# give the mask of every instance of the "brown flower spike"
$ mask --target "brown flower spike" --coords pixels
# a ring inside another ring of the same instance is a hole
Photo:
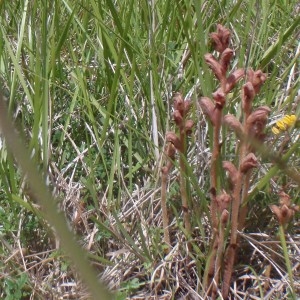
[[[277,218],[279,222],[280,225],[284,225],[288,223],[292,218],[297,210],[298,211],[299,211],[299,207],[295,206],[293,206],[289,195],[283,192],[280,192],[279,195],[280,199],[279,203],[280,202],[279,206],[277,205],[270,205],[270,208]]]
[[[168,144],[167,150],[165,152],[166,156],[169,158],[165,166],[161,168],[162,174],[161,197],[161,203],[163,219],[164,241],[167,246],[167,251],[169,253],[171,241],[168,227],[169,225],[169,220],[166,201],[167,177],[174,162],[176,149],[180,153],[179,157],[180,177],[180,188],[181,192],[184,221],[186,232],[190,235],[191,229],[190,220],[186,188],[186,176],[185,172],[186,150],[186,136],[192,133],[192,129],[194,125],[193,121],[186,118],[192,104],[190,100],[184,100],[184,99],[181,93],[176,93],[173,98],[173,105],[174,109],[173,118],[177,128],[177,133],[171,131],[166,133],[166,140]]]
[[[223,116],[223,111],[227,103],[227,95],[245,75],[245,70],[241,68],[233,71],[228,75],[231,60],[234,54],[233,50],[229,48],[230,38],[230,31],[221,25],[217,25],[217,31],[210,35],[215,49],[219,53],[218,57],[209,53],[205,55],[205,60],[219,82],[219,86],[210,97],[201,97],[199,103],[203,112],[213,124],[213,140],[210,177],[211,185],[211,206],[211,218],[214,231],[213,242],[207,268],[207,277],[204,282],[209,294],[213,300],[217,298],[220,284],[222,285],[222,295],[224,299],[228,298],[230,285],[238,242],[238,232],[243,226],[247,213],[247,205],[241,205],[246,203],[250,188],[251,170],[257,166],[258,162],[251,145],[252,141],[258,142],[262,140],[270,109],[264,105],[253,111],[252,102],[266,79],[266,75],[260,70],[255,71],[248,69],[246,81],[242,88],[241,98],[242,102],[242,119],[241,123],[234,114]],[[228,161],[223,161],[223,168],[227,173],[231,186],[229,192],[220,191],[219,173],[220,158],[222,153],[220,144],[221,131],[224,124],[231,128],[236,133],[238,146],[238,161],[236,165]],[[225,254],[223,253],[225,242],[224,227],[227,220],[230,225],[230,239]],[[224,270],[223,276],[219,273]]]
[[[210,34],[210,36],[214,45],[214,49],[219,52],[221,53],[227,48],[228,48],[230,40],[230,36],[231,34],[229,30],[221,25],[222,24],[218,24],[217,27],[217,32],[214,32]]]

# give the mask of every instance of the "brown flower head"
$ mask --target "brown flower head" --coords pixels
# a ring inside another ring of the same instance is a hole
[[[240,172],[245,173],[249,170],[258,166],[258,162],[256,156],[255,157],[254,153],[248,153],[243,159],[240,166]]]
[[[247,83],[243,85],[242,90],[242,107],[245,113],[250,113],[250,112],[252,108],[252,102],[255,96],[255,91],[253,85],[249,80]]]
[[[223,92],[221,88],[219,88],[218,90],[217,88],[217,92],[216,90],[212,95],[215,101],[216,105],[219,109],[222,109],[224,106],[226,102],[226,96],[224,92]]]
[[[230,40],[230,36],[231,34],[229,30],[221,25],[222,24],[218,24],[217,27],[217,32],[213,32],[210,36],[214,45],[215,50],[221,53],[227,48],[228,48]]]
[[[182,150],[182,146],[179,138],[174,132],[167,132],[166,134],[166,138],[167,142],[168,142],[172,143],[177,150],[180,151]]]
[[[270,205],[270,207],[273,212],[276,216],[280,224],[283,225],[289,222],[296,212],[299,211],[299,207],[292,204],[292,203],[291,199],[289,195],[282,191],[279,194],[280,202],[279,206],[275,205]]]
[[[234,87],[240,79],[244,77],[244,69],[238,69],[236,70],[230,74],[227,78],[225,90],[225,93],[229,93]]]
[[[289,208],[291,204],[291,199],[289,195],[282,191],[280,193],[279,191],[280,204],[283,205],[287,205]]]
[[[220,60],[220,64],[222,67],[222,73],[225,74],[227,73],[228,67],[230,63],[230,61],[234,53],[233,49],[227,48],[222,52]]]
[[[235,185],[237,182],[240,175],[240,174],[232,162],[227,161],[223,161],[223,168],[228,172],[228,176],[232,184]]]
[[[184,101],[184,109],[185,113],[189,113],[188,112],[190,109],[192,105],[192,101],[189,99],[188,99]]]
[[[229,213],[227,209],[224,209],[222,212],[220,219],[221,222],[224,227],[227,222],[229,217]]]
[[[247,129],[247,133],[252,136],[257,137],[261,136],[262,133],[266,125],[268,116],[270,112],[271,111],[269,107],[265,106],[261,106],[250,114],[246,121]]]
[[[213,125],[215,125],[215,121],[214,116],[215,106],[210,98],[206,97],[201,97],[199,100],[199,104],[204,114],[209,118]]]
[[[231,199],[230,195],[225,192],[222,192],[221,194],[216,197],[216,199],[218,206],[219,211],[221,212],[229,207],[229,206]]]
[[[208,53],[204,56],[206,62],[209,66],[219,81],[221,81],[226,75],[226,69],[225,72],[221,65],[215,58],[212,54]]]
[[[174,105],[174,109],[179,111],[182,117],[184,116],[185,107],[184,102],[184,101],[183,97],[181,93],[175,93],[173,97]]]
[[[185,123],[185,128],[184,126],[185,132],[188,136],[189,135],[192,133],[192,129],[194,125],[194,122],[191,120],[187,120]]]
[[[286,223],[290,221],[290,220],[294,215],[294,210],[290,208],[286,205],[282,205],[281,209],[281,213],[283,220],[284,223]]]
[[[162,167],[161,170],[162,174],[166,174],[164,175],[168,174],[169,170],[170,169],[166,166]]]
[[[290,208],[286,205],[279,206],[275,205],[270,205],[270,208],[272,211],[276,216],[280,224],[283,225],[289,222],[291,218],[292,218],[294,214],[294,210]]]
[[[247,81],[251,82],[255,91],[255,95],[256,94],[259,92],[260,88],[262,85],[266,80],[266,74],[264,73],[260,70],[254,71],[251,69],[249,69],[247,73]]]
[[[162,174],[167,175],[170,171],[173,165],[172,161],[170,161],[175,159],[175,156],[176,150],[173,144],[169,142],[166,147],[165,150],[165,154],[169,159],[166,164],[166,166],[162,167],[161,170]]]
[[[243,126],[242,125],[237,119],[234,115],[228,114],[229,115],[225,115],[223,119],[223,122],[232,129],[239,138],[242,138],[244,134]]]
[[[173,144],[171,143],[170,142],[167,146],[166,151],[165,149],[165,154],[170,158],[174,160],[176,152],[176,150]]]
[[[183,121],[183,117],[179,110],[175,110],[173,114],[174,122],[175,120],[176,125],[180,127],[182,125]]]

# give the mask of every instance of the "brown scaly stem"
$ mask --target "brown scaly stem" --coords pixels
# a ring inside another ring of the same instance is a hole
[[[251,68],[248,72],[248,81],[243,87],[242,92],[243,90],[242,97],[242,106],[244,114],[244,118],[243,125],[245,129],[246,136],[253,136],[252,128],[246,123],[251,114],[252,110],[252,104],[255,96],[259,91],[261,85],[266,80],[266,76],[260,71],[254,72]],[[248,200],[248,194],[250,187],[250,183],[252,172],[251,168],[245,173],[242,191],[241,204],[239,216],[238,229],[239,231],[243,229],[246,219],[248,211],[247,198]],[[245,151],[244,156],[248,153],[252,152],[252,148],[251,141],[244,140],[245,147]],[[261,139],[261,133],[257,132],[253,134],[255,138]]]
[[[260,87],[265,80],[265,75],[260,71],[253,72],[251,69],[248,73],[248,81],[243,87],[242,102],[242,106],[244,114],[244,120],[243,125],[238,122],[234,116],[228,115],[223,119],[240,137],[241,142],[239,156],[239,168],[230,175],[235,178],[234,183],[231,223],[231,229],[230,242],[225,255],[225,264],[222,288],[222,295],[224,299],[228,298],[232,273],[238,246],[238,229],[243,228],[245,219],[246,218],[247,208],[241,208],[241,203],[243,204],[247,200],[250,184],[250,180],[252,168],[257,166],[257,160],[253,152],[251,152],[252,148],[249,140],[253,139],[257,141],[261,140],[263,137],[263,131],[265,127],[267,119],[267,116],[270,111],[269,107],[260,107],[256,110],[252,112],[252,102]],[[241,132],[245,133],[241,136]]]
[[[187,135],[191,134],[192,128],[194,124],[192,120],[186,119],[187,114],[191,106],[191,101],[189,100],[184,101],[183,96],[179,93],[174,94],[174,108],[175,110],[173,114],[174,120],[179,131],[178,135],[173,132],[169,132],[166,137],[167,141],[173,144],[174,147],[179,153],[180,183],[180,188],[182,203],[184,225],[188,237],[191,233],[191,229],[190,216],[188,196],[186,186],[186,148],[186,141]],[[190,243],[187,248],[191,249]]]
[[[228,297],[229,290],[238,244],[238,228],[244,224],[244,220],[247,213],[247,207],[241,208],[241,202],[246,203],[248,196],[248,192],[250,187],[251,169],[257,166],[257,160],[253,152],[251,143],[247,139],[254,139],[257,141],[262,141],[264,136],[263,131],[265,127],[267,116],[270,111],[268,107],[260,107],[256,110],[252,112],[252,102],[266,78],[264,74],[259,70],[255,72],[252,70],[247,71],[247,82],[242,89],[242,97],[243,125],[232,115],[226,115],[224,118],[222,114],[226,99],[226,95],[234,88],[236,84],[244,75],[244,69],[237,69],[227,76],[227,73],[233,53],[232,49],[228,48],[230,36],[230,31],[218,24],[217,31],[211,34],[215,49],[219,54],[218,60],[211,54],[206,54],[205,57],[206,62],[212,70],[220,84],[220,86],[212,96],[214,101],[207,97],[202,97],[199,102],[203,112],[210,120],[213,126],[213,140],[211,166],[210,180],[211,186],[210,190],[211,198],[211,202],[210,209],[213,233],[212,245],[204,278],[204,284],[207,290],[207,294],[211,296],[213,300],[217,297],[220,278],[220,272],[222,265],[224,242],[224,230],[223,215],[229,215],[225,203],[232,201],[231,209],[230,228],[230,241],[226,251],[223,265],[224,269],[222,289],[222,294],[224,298]],[[220,148],[219,141],[221,128],[223,122],[234,130],[240,142],[239,149],[239,162],[237,168],[230,162],[223,162],[223,169],[228,172],[233,188],[231,192],[231,196],[225,197],[220,193],[218,169],[220,157]]]
[[[164,238],[164,242],[167,246],[166,252],[168,253],[170,250],[170,237],[169,230],[168,225],[169,227],[169,218],[167,210],[167,205],[166,200],[167,196],[167,185],[168,173],[163,171],[162,173],[161,190],[161,198],[162,218],[163,226]]]
[[[220,86],[213,94],[214,104],[208,97],[202,97],[200,100],[200,105],[204,113],[208,116],[212,123],[213,127],[213,139],[211,165],[210,180],[210,196],[211,200],[210,209],[210,213],[213,231],[212,245],[206,271],[204,278],[204,284],[206,288],[213,287],[213,294],[216,294],[217,286],[214,284],[218,285],[224,241],[221,232],[222,229],[220,217],[223,211],[219,209],[219,205],[217,202],[218,195],[220,187],[218,181],[218,170],[220,158],[220,141],[219,143],[223,116],[223,107],[225,106],[226,96],[237,83],[239,79],[243,77],[244,71],[239,69],[232,73],[227,78],[227,73],[230,61],[234,51],[228,47],[230,38],[230,31],[221,25],[217,25],[217,32],[213,32],[211,35],[215,50],[220,53],[218,59],[209,53],[205,55],[206,62],[212,70],[220,84]],[[212,293],[208,290],[208,294]],[[213,279],[214,283],[212,284]]]
[[[242,186],[242,174],[238,173],[238,179],[233,192],[232,208],[231,219],[231,230],[230,243],[225,258],[225,270],[223,278],[222,295],[226,299],[228,296],[230,284],[232,272],[237,246],[237,236],[238,218],[240,202],[240,194]]]
[[[213,149],[211,162],[210,183],[211,181],[210,193],[211,203],[210,207],[211,219],[213,230],[212,247],[210,256],[209,261],[209,265],[207,275],[207,279],[205,279],[205,284],[206,288],[211,285],[215,272],[215,262],[218,249],[219,242],[218,229],[217,203],[216,197],[217,185],[218,185],[217,180],[217,172],[219,156],[219,139],[220,133],[221,123],[220,121],[215,124],[213,132]],[[222,112],[219,109],[218,114],[220,115],[215,119],[220,120]],[[214,284],[213,287],[214,289]]]
[[[186,169],[184,157],[186,157],[186,134],[181,132],[180,137],[181,143],[183,146],[182,153],[180,153],[179,161],[180,171],[180,189],[182,202],[183,216],[185,228],[188,236],[191,234],[191,229],[190,216],[188,198],[186,187]]]
[[[224,209],[220,217],[219,233],[219,237],[218,246],[216,257],[216,270],[214,280],[217,284],[219,282],[220,278],[220,268],[221,270],[223,252],[224,242],[225,235],[224,234],[229,215],[229,212],[225,209]],[[212,299],[216,299],[218,290],[218,286],[215,284],[213,284],[212,291],[212,296],[211,294]]]
[[[244,178],[244,182],[242,191],[241,204],[239,216],[238,227],[238,231],[241,231],[244,227],[246,219],[248,212],[248,207],[247,203],[248,195],[250,188],[250,183],[252,172],[252,170],[250,170],[245,174]]]
[[[237,224],[232,225],[231,228],[231,234],[234,230],[234,233],[235,236],[233,241],[230,241],[230,243],[233,242],[237,245],[237,230],[239,230],[243,228],[247,213],[247,206],[242,207],[243,204],[247,199],[250,183],[250,179],[252,171],[253,170],[249,170],[248,169],[247,174],[241,174],[240,177],[240,190],[236,192],[238,196],[238,200],[235,201],[239,202],[237,206],[232,208],[232,211],[237,210],[237,212],[231,214],[233,214],[236,218],[237,216],[236,223]],[[246,141],[244,138],[241,142],[241,144],[239,156],[239,163],[240,165],[242,161],[246,155],[248,146]],[[232,235],[231,238],[232,240]]]
[[[250,181],[252,172],[251,168],[250,170],[248,170],[244,177],[242,191],[241,200],[241,204],[238,221],[238,229],[239,231],[243,229],[247,215],[248,211],[248,207],[246,203],[248,197],[248,193],[250,188]],[[243,127],[247,130],[245,130],[247,135],[249,132],[249,128],[247,128],[247,120],[251,113],[252,109],[252,103],[255,95],[253,94],[248,95],[248,99],[247,97],[247,93],[244,92],[242,95],[243,117]],[[240,154],[240,162],[246,155],[246,154],[250,152],[250,146],[249,142],[245,139],[243,139],[242,144],[242,148]],[[245,91],[245,86],[244,89]]]
[[[217,173],[218,164],[219,156],[220,151],[219,150],[220,147],[219,142],[220,131],[221,125],[221,121],[220,121],[222,113],[221,110],[218,110],[218,117],[215,119],[219,120],[217,121],[214,127],[213,134],[213,149],[211,163],[211,171],[210,175],[211,187],[211,216],[213,228],[215,231],[218,227],[217,212],[216,193],[218,184],[217,179],[218,178]]]
[[[182,121],[178,125],[180,133],[179,134],[180,146],[181,146],[179,150],[180,154],[179,158],[180,176],[180,188],[182,203],[183,217],[185,229],[188,236],[190,236],[191,232],[190,214],[189,207],[187,190],[186,183],[186,167],[185,163],[186,163],[184,158],[186,158],[186,139],[187,135],[186,126],[186,122],[185,117],[189,109],[189,106],[187,106],[183,109],[182,114]],[[191,246],[188,242],[188,246],[189,250],[191,250]],[[187,133],[190,133],[189,129]]]
[[[167,246],[166,250],[167,254],[170,250],[171,241],[170,243],[169,224],[169,218],[167,208],[167,184],[168,176],[173,165],[172,160],[174,160],[175,153],[175,149],[173,145],[169,143],[165,152],[166,155],[168,159],[166,166],[163,167],[161,171],[162,172],[161,189],[161,200],[162,216],[163,226],[164,238],[164,242]]]

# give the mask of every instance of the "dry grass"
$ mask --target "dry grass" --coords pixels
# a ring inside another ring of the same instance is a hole
[[[232,45],[235,51],[234,68],[246,63],[269,74],[256,106],[269,105],[273,110],[267,125],[266,147],[286,159],[289,168],[297,171],[299,164],[299,139],[298,128],[275,138],[270,131],[277,119],[287,114],[299,115],[299,50],[297,26],[298,1],[287,5],[240,1],[204,1],[202,7],[196,7],[193,1],[149,1],[138,7],[135,1],[108,1],[99,7],[96,1],[78,3],[70,0],[50,3],[18,1],[0,3],[1,17],[0,24],[1,32],[0,75],[9,108],[20,131],[25,133],[31,157],[56,199],[56,210],[64,213],[68,226],[98,274],[98,278],[116,293],[115,299],[209,299],[203,281],[213,236],[209,210],[210,196],[209,174],[212,156],[212,129],[197,104],[198,96],[210,95],[217,85],[204,62],[204,54],[210,50],[209,34],[217,23],[227,23],[233,33]],[[37,197],[32,194],[27,180],[8,151],[5,142],[1,140],[0,155],[0,202],[1,228],[0,298],[7,299],[92,299],[82,276],[59,239],[60,233],[47,218],[47,212]],[[287,249],[283,248],[280,237],[278,221],[270,209],[269,204],[278,204],[278,192],[282,189],[291,196],[295,205],[299,204],[299,184],[263,154],[250,186],[249,212],[244,231],[238,231],[240,243],[231,283],[229,299],[296,299],[300,293],[300,251],[299,212],[285,230]],[[172,91],[180,91],[194,102],[190,115],[195,123],[193,134],[188,138],[185,167],[191,226],[190,234],[186,232],[180,192],[180,165],[176,162],[167,177],[167,205],[170,245],[163,243],[163,218],[161,204],[161,169],[164,159],[165,133],[175,128],[172,118]],[[236,140],[231,132],[223,131],[225,160],[235,160]],[[231,92],[226,112],[239,114],[238,92]],[[291,264],[294,286],[294,297],[290,294],[291,282],[284,253],[287,250]]]

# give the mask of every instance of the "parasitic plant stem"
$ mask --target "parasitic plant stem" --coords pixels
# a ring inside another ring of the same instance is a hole
[[[168,176],[173,164],[171,160],[174,160],[175,150],[174,146],[170,143],[169,142],[166,150],[165,153],[168,159],[166,166],[163,167],[161,171],[162,172],[161,187],[161,200],[162,218],[163,226],[164,238],[164,242],[166,245],[166,250],[167,254],[170,250],[171,241],[170,243],[169,223],[169,219],[167,207],[167,186]]]
[[[219,82],[219,87],[212,95],[212,99],[205,97],[201,97],[199,102],[203,112],[211,122],[213,129],[213,139],[210,178],[210,215],[213,232],[211,249],[204,277],[204,285],[207,290],[207,294],[214,300],[218,296],[220,284],[223,298],[228,298],[234,264],[238,247],[238,229],[242,229],[247,215],[247,208],[246,204],[249,190],[252,168],[257,167],[257,159],[253,152],[252,140],[260,142],[264,139],[264,130],[270,109],[264,105],[253,111],[252,102],[266,78],[262,71],[247,70],[247,81],[242,88],[242,100],[243,124],[233,115],[223,115],[223,109],[226,104],[226,97],[241,78],[245,76],[245,69],[238,69],[229,74],[227,74],[234,51],[228,47],[230,39],[230,31],[219,24],[216,31],[210,35],[215,49],[219,54],[218,59],[209,53],[205,55],[205,61],[209,66]],[[220,136],[223,124],[228,126],[235,131],[239,145],[239,159],[237,167],[231,162],[223,160],[223,170],[227,172],[231,187],[228,194],[224,191],[220,191],[220,186],[219,162],[221,158],[220,143]],[[225,240],[225,230],[229,225],[230,231],[230,239],[223,259]],[[224,270],[223,277],[220,276],[220,271]],[[230,214],[228,210],[231,201],[231,207]]]
[[[174,114],[173,112],[174,121],[178,129],[179,133],[171,132],[166,133],[166,139],[173,148],[174,152],[174,158],[175,156],[175,148],[179,155],[180,187],[183,215],[184,226],[188,237],[191,235],[192,229],[190,219],[190,212],[187,189],[186,159],[187,155],[186,150],[187,139],[187,135],[191,134],[194,123],[192,120],[186,118],[187,115],[191,107],[191,100],[184,100],[181,93],[176,93],[174,96]],[[166,175],[167,167],[164,167],[162,171],[163,171],[162,184],[162,209],[166,211],[165,197],[166,199]],[[166,228],[165,225],[169,222],[167,218],[167,213],[165,213],[164,222],[164,228]],[[163,231],[166,233],[165,240],[169,240],[168,234],[166,230]],[[188,249],[191,250],[191,246],[188,242]]]

